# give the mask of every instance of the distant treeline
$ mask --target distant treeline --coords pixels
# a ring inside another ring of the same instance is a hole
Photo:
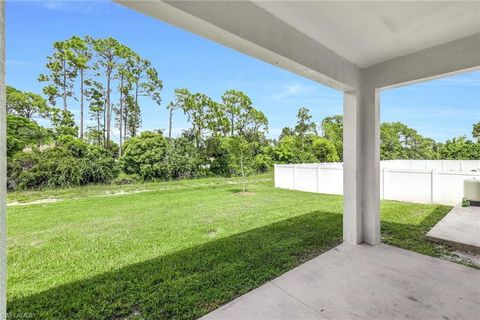
[[[254,106],[246,94],[237,90],[227,90],[218,102],[202,93],[192,93],[184,88],[175,90],[175,99],[167,104],[169,127],[165,134],[161,130],[139,133],[141,125],[141,105],[139,97],[148,96],[160,106],[162,85],[159,74],[150,62],[113,38],[97,39],[76,37],[54,43],[53,52],[47,59],[46,67],[49,72],[39,76],[39,81],[46,83],[42,95],[7,87],[7,133],[8,183],[9,189],[52,188],[75,186],[91,183],[129,183],[140,180],[189,178],[212,175],[245,175],[271,170],[273,163],[297,163],[341,161],[343,156],[343,119],[341,115],[324,118],[320,123],[313,121],[309,109],[303,107],[298,110],[296,125],[291,128],[284,128],[278,139],[267,139],[268,118]],[[381,123],[381,159],[480,159],[480,122],[474,124],[472,133],[475,142],[461,136],[439,144],[401,123]],[[172,136],[174,111],[184,112],[191,126],[176,138]],[[78,120],[70,110],[73,103],[81,107]],[[118,143],[111,138],[115,127],[119,135]],[[85,114],[90,116],[91,126],[85,126]],[[50,125],[39,126],[40,119]]]

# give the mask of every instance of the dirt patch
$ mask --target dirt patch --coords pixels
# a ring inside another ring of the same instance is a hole
[[[49,199],[44,199],[27,202],[20,202],[16,201],[9,203],[7,203],[7,206],[23,206],[39,204],[53,203],[56,202],[61,201],[61,199],[55,198],[47,198]]]
[[[254,192],[244,191],[246,192],[240,191],[233,193],[234,195],[239,196],[249,196],[256,195],[256,193]]]
[[[213,238],[217,237],[217,233],[218,235],[217,231],[214,230],[209,232],[208,231],[207,235],[209,238]]]
[[[136,190],[130,191],[118,190],[120,191],[112,192],[108,191],[103,195],[101,196],[108,196],[106,197],[113,196],[126,195],[133,194],[137,194],[139,193],[150,192],[154,190]]]

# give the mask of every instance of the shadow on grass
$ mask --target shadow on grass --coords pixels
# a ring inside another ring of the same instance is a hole
[[[27,297],[8,301],[8,313],[32,313],[35,319],[192,319],[203,315],[242,294],[289,270],[307,260],[339,244],[342,236],[342,216],[334,213],[316,211],[239,234],[209,242],[202,245],[126,267],[90,278],[56,287]]]
[[[427,239],[426,235],[430,229],[434,227],[451,209],[451,207],[438,205],[418,224],[410,224],[404,221],[398,221],[394,222],[390,221],[381,221],[381,226],[382,242],[388,244],[416,252],[432,256],[439,257],[451,251],[451,248],[445,245],[439,245],[432,242]],[[409,218],[404,215],[405,220]]]
[[[33,314],[36,319],[195,319],[209,312],[327,250],[341,243],[342,235],[342,214],[316,211],[242,233],[213,241],[198,246],[122,268],[118,270],[64,285],[24,298],[11,300],[8,304],[8,311],[15,314],[24,313]],[[385,243],[422,253],[436,256],[440,255],[440,248],[426,239],[425,234],[450,210],[446,207],[438,206],[419,224],[409,224],[402,221],[390,222],[382,222],[382,236]]]

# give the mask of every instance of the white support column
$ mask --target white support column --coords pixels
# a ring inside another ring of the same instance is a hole
[[[362,242],[362,227],[361,204],[361,193],[359,165],[360,148],[359,147],[360,136],[358,128],[359,116],[356,92],[344,92],[344,108],[343,112],[344,116],[343,143],[343,193],[344,197],[343,222],[343,239],[345,243],[358,244]]]
[[[360,152],[361,193],[362,203],[363,242],[373,245],[380,244],[380,123],[379,92],[373,88],[361,87],[357,99],[359,114],[359,128],[361,133]]]
[[[0,6],[0,319],[6,319],[6,277],[7,273],[6,254],[7,241],[6,232],[6,178],[6,102],[5,91],[5,1],[1,1]]]
[[[380,143],[379,98],[376,90],[361,87],[358,91],[344,93],[344,204],[343,233],[345,242],[356,244],[363,242],[374,245],[380,243]]]

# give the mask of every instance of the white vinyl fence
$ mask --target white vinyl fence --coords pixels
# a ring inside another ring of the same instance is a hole
[[[463,180],[471,178],[480,179],[480,160],[392,160],[381,162],[380,181],[380,194],[382,199],[424,203],[435,203],[453,205],[458,204],[463,197]],[[342,163],[324,163],[320,164],[279,164],[275,165],[274,173],[275,187],[280,188],[328,194],[343,195],[343,170]]]

